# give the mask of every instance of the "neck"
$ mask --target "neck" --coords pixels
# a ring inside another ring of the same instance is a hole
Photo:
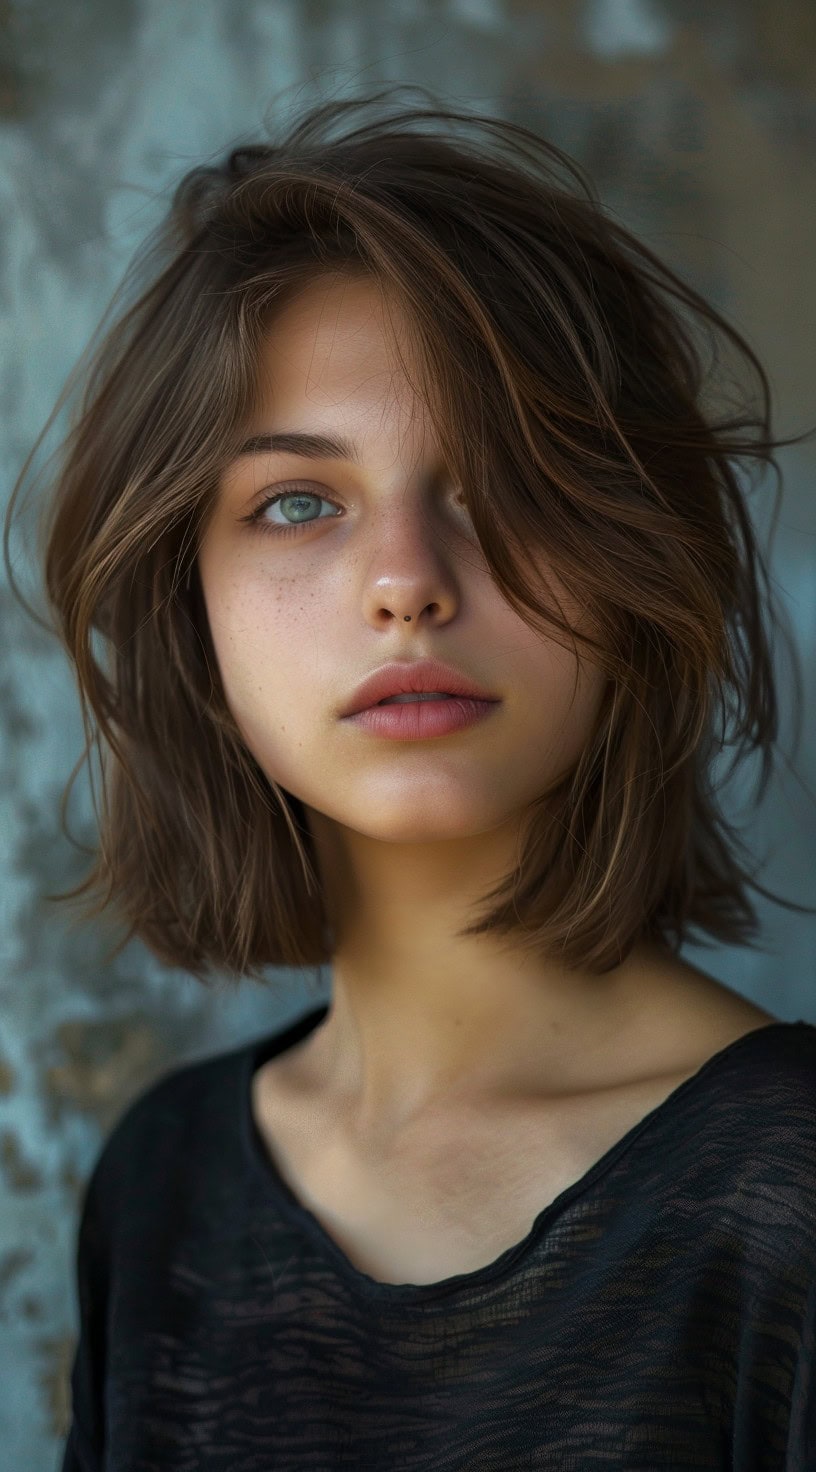
[[[602,975],[572,970],[536,954],[513,949],[504,937],[457,935],[474,918],[473,903],[488,892],[514,864],[518,835],[511,827],[464,840],[417,844],[382,843],[343,829],[314,813],[313,828],[332,915],[335,938],[332,1008],[314,1038],[313,1059],[322,1083],[360,1133],[396,1131],[433,1112],[534,1093],[606,1043],[635,1009],[639,983],[656,949],[641,942],[621,965]]]

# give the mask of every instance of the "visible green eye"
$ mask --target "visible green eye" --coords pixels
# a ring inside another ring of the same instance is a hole
[[[279,535],[298,532],[320,520],[335,518],[343,510],[335,502],[314,492],[297,487],[278,491],[264,498],[254,510],[240,520],[258,531]],[[280,507],[282,520],[273,520],[265,514],[273,507]],[[454,500],[467,511],[464,489],[459,489]],[[334,508],[326,517],[320,513],[312,514],[315,507],[321,505]]]
[[[296,532],[318,520],[325,519],[318,510],[317,516],[310,514],[311,509],[320,504],[339,510],[335,503],[315,493],[299,490],[283,490],[265,498],[249,515],[240,519],[265,533],[280,534]],[[280,506],[282,516],[293,516],[291,521],[273,521],[265,516],[269,507]]]

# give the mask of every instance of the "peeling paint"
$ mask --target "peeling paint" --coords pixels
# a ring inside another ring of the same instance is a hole
[[[484,30],[501,33],[505,22],[502,6],[493,0],[449,0],[449,13],[451,17]]]
[[[69,1377],[76,1346],[76,1336],[67,1334],[55,1337],[38,1337],[33,1340],[34,1356],[37,1363],[37,1378],[42,1390],[44,1406],[52,1436],[60,1440],[66,1437],[70,1428],[71,1410]]]
[[[7,1312],[7,1296],[9,1286],[23,1269],[31,1264],[34,1260],[34,1254],[31,1249],[19,1248],[0,1254],[0,1316],[5,1317]]]
[[[659,8],[648,0],[589,0],[586,11],[585,32],[589,47],[601,56],[615,58],[631,53],[654,56],[665,50],[671,44],[674,28]]]
[[[24,1156],[22,1146],[15,1132],[9,1129],[5,1129],[0,1132],[0,1167],[9,1191],[17,1194],[35,1192],[43,1186],[44,1178],[42,1173],[34,1162]]]
[[[15,44],[17,28],[15,12],[9,0],[0,0],[0,118],[14,118],[19,115],[21,108],[22,81],[15,51]]]

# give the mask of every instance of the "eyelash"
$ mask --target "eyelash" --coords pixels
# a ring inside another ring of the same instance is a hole
[[[240,520],[249,525],[251,529],[264,534],[281,535],[296,534],[322,520],[329,520],[334,518],[319,516],[299,523],[281,524],[262,520],[263,514],[270,506],[284,499],[298,495],[337,507],[337,503],[315,492],[298,486],[286,488],[264,498],[254,510]]]
[[[310,520],[298,523],[282,524],[263,521],[263,513],[271,506],[286,498],[301,495],[333,506],[340,510],[336,502],[311,490],[296,485],[284,489],[264,498],[254,510],[240,519],[243,523],[248,524],[251,530],[264,534],[281,535],[296,534],[322,520],[330,520],[336,518],[318,516]]]

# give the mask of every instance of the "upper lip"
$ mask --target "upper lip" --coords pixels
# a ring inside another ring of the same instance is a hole
[[[341,715],[350,716],[394,695],[425,692],[436,692],[495,701],[499,698],[453,667],[437,660],[414,660],[389,663],[381,667],[359,685]]]

